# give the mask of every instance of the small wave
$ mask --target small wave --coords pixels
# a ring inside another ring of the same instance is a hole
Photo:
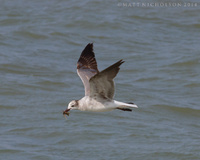
[[[33,33],[28,31],[16,31],[15,34],[19,36],[22,36],[27,38],[38,39],[46,39],[49,38],[45,35],[37,33]]]
[[[147,81],[147,82],[159,80],[161,79],[158,77],[150,77],[148,78],[140,78],[136,81],[143,82]]]
[[[197,59],[192,59],[194,60],[190,60],[178,62],[172,64],[172,66],[178,67],[187,66],[193,66],[199,64],[199,60]]]
[[[192,24],[192,27],[199,29],[200,28],[200,24]]]
[[[17,108],[15,106],[5,105],[0,105],[0,109],[7,109],[5,110],[12,109],[10,110],[15,109]]]
[[[9,149],[1,149],[0,152],[2,154],[15,154],[20,152],[20,151],[16,149],[12,149],[8,148]],[[5,147],[4,145],[3,147]]]
[[[167,110],[174,111],[172,112],[176,113],[174,112],[186,115],[196,116],[199,117],[200,115],[200,107],[199,109],[189,108],[180,107],[176,106],[164,105],[155,105],[156,107],[163,108]]]
[[[196,83],[192,82],[194,83],[186,84],[185,87],[193,88],[200,87],[200,83]]]

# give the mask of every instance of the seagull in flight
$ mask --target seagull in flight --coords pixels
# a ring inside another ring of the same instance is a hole
[[[64,111],[63,110],[63,115],[68,115],[69,117],[69,111],[72,110],[90,111],[95,112],[102,112],[114,110],[116,109],[124,111],[133,111],[129,108],[139,108],[133,103],[126,103],[117,101],[113,99],[114,95],[115,88],[113,79],[114,79],[119,71],[120,67],[120,65],[125,62],[123,60],[119,60],[119,61],[100,72],[97,67],[97,64],[93,50],[93,43],[89,43],[82,52],[79,59],[77,63],[77,72],[82,81],[84,85],[85,91],[85,95],[82,99],[78,100],[73,100],[68,104],[68,108]]]

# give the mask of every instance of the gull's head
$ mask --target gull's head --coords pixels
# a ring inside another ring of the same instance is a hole
[[[71,101],[68,105],[68,109],[73,110],[77,110],[78,108],[78,100],[75,100]]]
[[[64,111],[63,110],[63,115],[66,114],[69,116],[69,111],[72,110],[77,110],[78,108],[78,100],[74,100],[72,101],[68,104],[68,108]]]

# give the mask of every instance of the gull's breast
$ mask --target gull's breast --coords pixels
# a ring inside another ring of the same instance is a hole
[[[79,105],[79,110],[84,111],[100,112],[104,112],[113,110],[116,107],[112,106],[112,103],[110,102],[100,102],[94,99],[87,96],[86,96],[82,98],[79,103],[80,107]]]

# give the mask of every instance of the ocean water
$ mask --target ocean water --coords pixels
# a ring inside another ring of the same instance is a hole
[[[69,160],[73,159],[102,160],[141,160],[169,159],[178,160],[200,160],[200,42],[200,3],[180,0],[173,3],[167,1],[155,0],[150,4],[146,1],[88,1],[72,1],[56,0],[42,1],[36,0],[32,1],[20,0],[16,1],[2,0],[0,8],[0,159],[14,160]],[[114,111],[102,113],[96,113],[76,111],[72,111],[67,121],[62,115],[62,111],[66,109],[69,102],[74,99],[79,99],[84,96],[84,89],[81,81],[76,72],[76,63],[84,47],[93,41],[99,71],[121,59],[125,61],[115,79],[116,89],[115,100],[135,103],[140,107],[132,112]]]

